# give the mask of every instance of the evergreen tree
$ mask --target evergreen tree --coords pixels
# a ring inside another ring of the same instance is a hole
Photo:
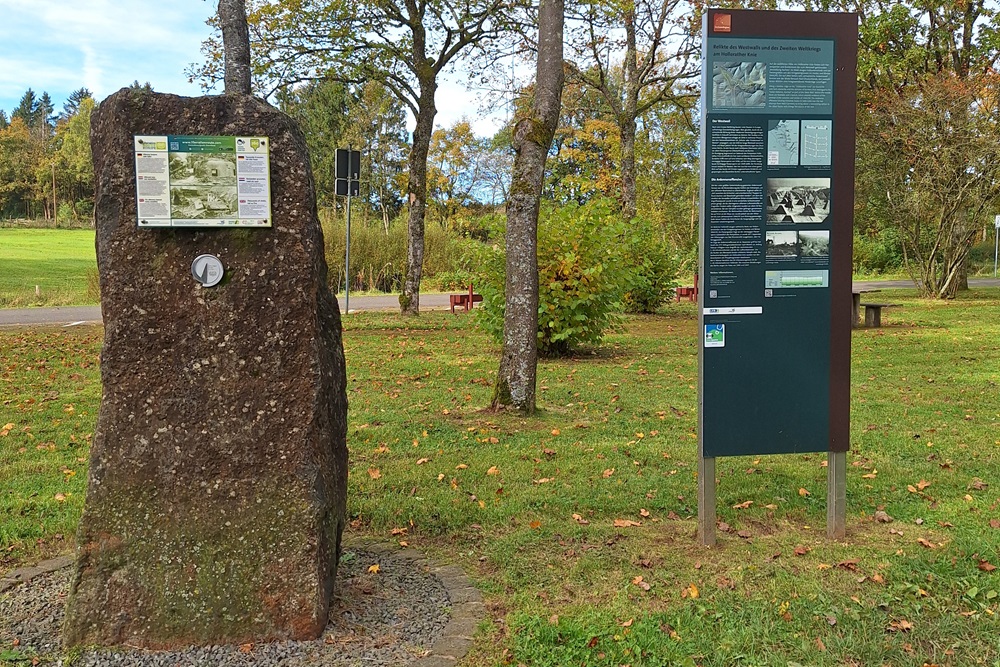
[[[85,87],[81,87],[70,94],[63,106],[63,110],[58,116],[58,122],[64,122],[78,113],[81,103],[86,99],[93,99],[92,93]]]
[[[29,88],[22,97],[18,105],[11,113],[11,119],[16,118],[20,118],[28,129],[33,127],[35,115],[38,104],[38,100],[33,90]]]
[[[5,112],[0,108],[0,130],[6,129],[9,125],[9,121],[7,116]]]

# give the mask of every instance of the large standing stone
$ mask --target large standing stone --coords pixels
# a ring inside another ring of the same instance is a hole
[[[191,644],[315,638],[326,625],[344,521],[347,470],[345,373],[339,308],[326,283],[327,270],[305,140],[291,120],[263,102],[245,96],[186,98],[123,89],[100,104],[94,116],[91,135],[96,177],[97,246],[105,332],[101,361],[103,395],[92,452],[87,500],[78,535],[78,559],[67,611],[64,639],[68,645],[121,643],[154,648]],[[270,136],[273,225],[272,229],[137,229],[133,135]],[[218,287],[203,289],[191,278],[191,261],[204,252],[220,257],[227,275]]]

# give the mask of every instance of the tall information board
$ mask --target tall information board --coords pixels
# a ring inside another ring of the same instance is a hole
[[[849,376],[857,36],[857,15],[804,12],[709,10],[704,17],[701,155],[700,303],[700,371],[699,456],[711,462],[714,487],[714,457],[805,452],[846,452],[849,441]]]

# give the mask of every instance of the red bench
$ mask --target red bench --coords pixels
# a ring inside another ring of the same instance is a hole
[[[694,286],[680,286],[675,289],[675,300],[679,303],[682,297],[686,297],[688,300],[693,302],[697,301],[698,293],[698,275],[694,274]]]
[[[455,307],[463,307],[467,313],[472,308],[474,303],[478,303],[483,301],[482,295],[474,293],[473,287],[470,283],[468,293],[456,294],[449,295],[449,300],[451,313],[456,314]]]

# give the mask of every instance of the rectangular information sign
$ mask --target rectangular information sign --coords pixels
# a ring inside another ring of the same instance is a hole
[[[141,227],[272,227],[269,170],[269,141],[267,137],[138,135],[134,137],[135,149],[137,224]]]
[[[703,28],[703,74],[701,152],[700,307],[700,449],[704,457],[846,450],[849,442],[849,380],[857,30],[856,15],[801,12],[708,10]]]

